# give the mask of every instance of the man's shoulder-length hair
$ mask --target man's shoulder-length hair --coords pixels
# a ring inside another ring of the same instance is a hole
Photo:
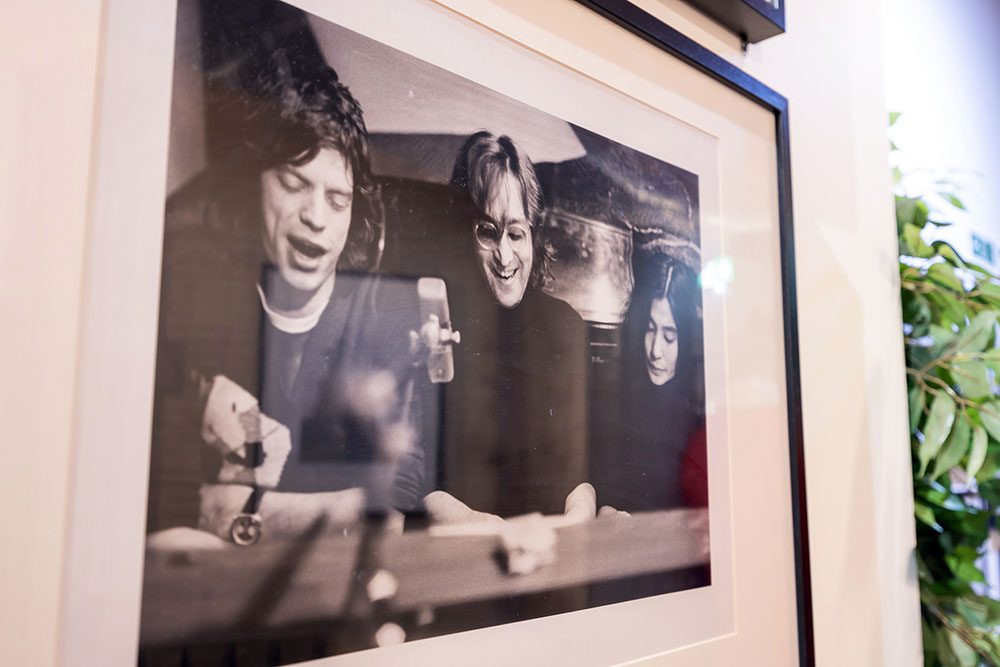
[[[361,106],[331,67],[297,66],[282,49],[270,54],[257,70],[223,105],[218,124],[220,131],[231,134],[224,143],[228,146],[219,171],[225,182],[219,189],[228,193],[227,209],[243,221],[253,222],[259,214],[259,177],[264,171],[285,164],[300,165],[310,162],[324,147],[340,151],[351,167],[354,184],[351,228],[338,268],[350,270],[376,269],[384,241],[384,214],[379,185],[372,172],[368,134]]]
[[[533,260],[530,281],[532,286],[540,288],[547,286],[552,280],[550,271],[551,255],[545,240],[542,228],[544,205],[541,188],[532,162],[511,138],[505,135],[498,136],[484,130],[473,134],[464,143],[456,160],[450,183],[458,196],[481,213],[486,211],[492,198],[496,196],[501,180],[507,175],[513,176],[517,182],[522,195],[525,217],[532,229]]]

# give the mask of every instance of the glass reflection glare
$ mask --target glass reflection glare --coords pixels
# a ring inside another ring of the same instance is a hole
[[[707,261],[704,266],[699,278],[699,283],[704,290],[708,290],[720,295],[725,293],[729,284],[731,284],[734,278],[734,268],[731,259],[727,257],[718,257]]]

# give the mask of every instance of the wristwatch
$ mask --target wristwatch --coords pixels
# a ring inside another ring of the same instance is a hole
[[[262,521],[259,514],[241,513],[233,521],[230,528],[230,536],[234,543],[241,546],[249,546],[254,544],[259,540],[262,533]]]
[[[259,541],[263,530],[262,518],[259,512],[261,502],[265,489],[255,485],[242,510],[234,519],[230,527],[230,537],[235,544],[242,546],[250,546]]]

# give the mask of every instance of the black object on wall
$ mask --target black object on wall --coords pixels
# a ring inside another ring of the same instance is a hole
[[[739,35],[745,43],[755,43],[785,32],[785,17],[784,0],[685,0],[690,4],[696,7],[709,16]]]

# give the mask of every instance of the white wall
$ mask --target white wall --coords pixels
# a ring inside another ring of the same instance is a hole
[[[953,170],[968,210],[964,213],[946,208],[942,213],[957,224],[943,233],[964,256],[986,264],[996,271],[1000,266],[1000,123],[997,118],[1000,101],[1000,4],[997,0],[962,0],[947,2],[936,0],[885,0],[884,16],[886,93],[888,109],[903,113],[893,133],[902,170],[915,173],[905,182],[918,193],[924,187],[934,191],[933,176]],[[973,257],[972,233],[993,243],[994,262]]]
[[[54,662],[74,399],[73,395],[83,256],[101,12],[101,3],[95,0],[36,0],[4,4],[0,33],[0,263],[0,453],[0,659],[1,665],[48,665]]]
[[[797,0],[788,6],[788,33],[741,54],[735,38],[678,0],[638,0],[641,5],[785,94],[790,99],[803,385],[818,664],[823,665],[903,665],[919,663],[919,629],[910,554],[913,536],[894,232],[884,135],[885,105],[882,77],[882,35],[877,15],[866,0]],[[0,494],[3,517],[0,573],[0,664],[53,664],[73,408],[72,394],[82,266],[100,10],[97,0],[38,0],[13,4],[0,29],[0,58],[5,104],[0,106],[0,212],[0,310],[3,314],[0,420],[6,427]]]

